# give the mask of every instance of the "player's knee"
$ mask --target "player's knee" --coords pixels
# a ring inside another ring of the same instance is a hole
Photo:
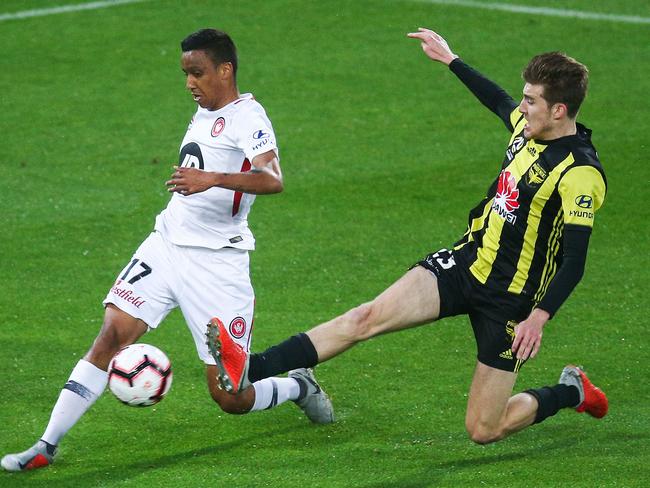
[[[106,369],[113,356],[122,348],[133,343],[146,332],[147,328],[146,324],[140,320],[133,317],[114,306],[109,304],[106,309],[102,327],[98,335],[90,349],[84,358],[92,363],[99,368]]]
[[[484,445],[501,440],[504,436],[502,429],[493,427],[483,423],[475,423],[471,425],[466,424],[466,429],[471,440],[477,444]]]
[[[102,330],[93,343],[85,358],[87,360],[99,367],[106,369],[113,356],[123,347],[130,344],[124,341],[118,332],[115,328],[105,324]]]
[[[376,305],[372,302],[368,302],[352,309],[343,316],[343,320],[344,324],[343,328],[349,339],[353,342],[361,341],[373,336],[374,334],[373,328],[374,322],[373,318],[376,314]]]

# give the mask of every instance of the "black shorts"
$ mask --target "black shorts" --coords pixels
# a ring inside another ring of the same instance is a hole
[[[437,277],[440,300],[440,318],[468,314],[473,329],[477,345],[477,358],[482,363],[501,370],[517,372],[525,361],[515,359],[511,347],[514,337],[514,327],[528,316],[533,306],[530,299],[506,292],[500,292],[490,289],[479,282],[469,270],[452,251],[444,249],[431,254],[417,264],[434,273]]]

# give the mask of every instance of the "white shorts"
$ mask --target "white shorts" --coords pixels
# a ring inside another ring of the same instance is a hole
[[[249,351],[252,328],[255,297],[249,274],[249,251],[231,248],[214,250],[205,248],[178,246],[166,241],[159,232],[153,232],[137,249],[128,265],[121,271],[103,303],[113,304],[128,314],[145,322],[150,330],[156,328],[172,309],[179,307],[193,336],[200,359],[207,364],[215,364],[205,343],[206,325],[213,316],[221,319],[235,341]]]

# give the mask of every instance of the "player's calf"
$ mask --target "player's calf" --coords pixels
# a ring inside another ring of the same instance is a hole
[[[229,414],[244,414],[250,412],[255,400],[255,395],[252,388],[248,388],[235,394],[231,394],[225,391],[221,386],[219,379],[219,372],[216,366],[212,365],[208,365],[206,369],[206,377],[210,394],[213,400],[218,404],[222,411]]]

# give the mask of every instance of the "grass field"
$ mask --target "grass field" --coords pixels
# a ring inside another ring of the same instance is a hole
[[[279,138],[286,189],[281,195],[258,198],[250,218],[259,245],[251,260],[257,298],[255,351],[374,297],[425,254],[453,243],[464,231],[467,212],[482,196],[498,170],[508,136],[501,123],[473,98],[451,73],[427,60],[405,33],[423,25],[438,30],[463,58],[518,97],[522,84],[519,73],[532,54],[561,49],[590,66],[592,87],[579,119],[594,130],[593,139],[608,175],[608,197],[596,220],[585,278],[545,332],[541,354],[523,368],[517,390],[554,383],[564,363],[582,363],[610,397],[610,414],[600,422],[569,411],[497,444],[481,447],[471,443],[464,430],[464,411],[475,360],[474,338],[465,317],[373,340],[318,368],[318,376],[334,400],[339,420],[333,426],[313,427],[293,405],[242,417],[223,415],[207,394],[203,369],[179,312],[174,312],[158,330],[142,339],[167,351],[175,366],[174,386],[165,401],[149,409],[130,409],[105,394],[63,441],[56,464],[45,470],[15,474],[0,472],[0,486],[97,487],[137,486],[214,487],[406,487],[443,486],[554,487],[649,486],[649,356],[647,333],[648,247],[648,93],[650,89],[650,25],[497,11],[413,1],[273,1],[219,2],[166,0],[0,22],[1,175],[0,320],[0,454],[25,449],[43,433],[52,406],[75,363],[88,348],[102,321],[102,298],[169,198],[164,186],[194,107],[179,67],[179,41],[190,32],[209,25],[231,33],[240,50],[239,90],[252,91],[266,108]],[[544,6],[650,18],[650,3],[640,0],[605,2],[552,0]],[[67,0],[3,0],[0,14],[80,2]]]

